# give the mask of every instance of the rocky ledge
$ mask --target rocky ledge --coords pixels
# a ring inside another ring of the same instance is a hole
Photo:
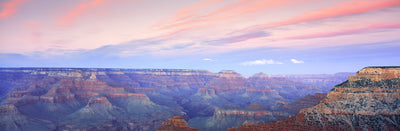
[[[169,119],[165,122],[163,123],[161,127],[156,130],[158,131],[200,131],[200,130],[195,128],[189,127],[186,121],[180,116],[174,116],[173,118]]]
[[[293,117],[275,122],[276,123],[256,124],[250,124],[228,129],[232,131],[281,130],[400,130],[400,67],[367,67],[358,72],[355,76],[350,76],[348,81],[342,83],[336,86],[328,93],[327,97],[314,107],[303,109],[298,114]]]

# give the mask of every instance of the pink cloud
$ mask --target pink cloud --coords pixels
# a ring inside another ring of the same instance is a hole
[[[309,12],[304,13],[287,20],[269,24],[255,26],[256,30],[272,28],[282,26],[294,24],[302,22],[317,20],[325,18],[335,17],[339,16],[348,15],[365,12],[369,11],[376,10],[388,7],[400,5],[400,1],[398,0],[376,0],[366,1],[362,0],[364,1],[345,1],[341,3],[337,4],[337,6],[330,8],[325,8]]]
[[[28,21],[26,22],[22,22],[21,24],[28,29],[35,30],[39,29],[40,27],[40,23],[37,21]]]
[[[43,33],[37,32],[31,32],[30,36],[31,34],[31,42],[41,42],[42,34]]]
[[[75,20],[83,14],[88,11],[92,8],[96,8],[95,7],[106,2],[106,0],[92,0],[94,1],[79,4],[77,7],[70,11],[60,20],[58,22],[59,25],[64,25],[64,26],[72,24]]]
[[[192,18],[196,16],[195,13],[196,12],[197,12],[201,9],[208,6],[213,5],[220,2],[225,1],[223,0],[211,0],[213,1],[209,1],[197,3],[191,6],[191,7],[180,9],[174,16],[170,17],[167,18],[158,22],[154,25],[153,24],[152,28],[159,28],[167,25],[164,24],[166,23],[175,23],[180,21],[184,21]]]
[[[220,9],[215,11],[215,13],[210,13],[213,14],[223,13],[233,16],[246,14],[251,13],[276,7],[294,1],[286,0],[282,0],[276,1],[278,0],[272,1],[265,1],[252,3],[248,0],[240,0],[242,1],[238,1]],[[245,6],[241,6],[242,4],[246,4],[244,3],[248,3],[249,4]],[[230,7],[237,7],[235,8],[228,8]]]
[[[10,0],[9,2],[1,4],[2,8],[2,9],[0,13],[0,20],[10,17],[15,14],[18,10],[21,4],[22,4],[28,1],[29,0]]]
[[[191,14],[203,8],[223,1],[225,0],[214,0],[212,1],[205,2],[203,3],[199,3],[198,5],[194,5],[193,7],[183,9],[176,14],[174,19],[179,20],[186,19],[191,16]]]
[[[215,9],[215,10],[209,13],[203,14],[199,13],[201,9],[214,5],[222,1],[223,0],[215,0],[210,2],[204,3],[200,3],[190,8],[181,10],[175,15],[159,22],[151,27],[161,29],[169,29],[185,27],[203,24],[207,23],[205,24],[217,23],[222,21],[226,21],[226,19],[238,17],[251,13],[254,13],[263,10],[265,10],[283,5],[293,1],[288,0],[272,1],[263,1],[259,2],[248,0],[240,0],[226,5]]]
[[[239,17],[248,14],[277,7],[294,1],[287,0],[273,1],[269,1],[255,2],[247,0],[241,0],[227,5],[223,7],[219,8],[212,12],[206,15],[202,16],[200,16],[200,19],[203,19],[207,21],[218,20],[225,20],[229,18]]]
[[[382,23],[378,24],[370,24],[359,28],[351,29],[348,28],[344,30],[327,32],[321,32],[309,34],[303,35],[293,36],[280,39],[308,39],[324,37],[331,37],[345,35],[353,34],[358,33],[364,33],[382,29],[389,29],[396,28],[400,28],[400,23]]]

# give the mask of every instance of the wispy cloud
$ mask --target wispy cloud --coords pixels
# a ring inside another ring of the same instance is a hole
[[[24,52],[41,51],[52,46],[61,46],[56,48],[94,50],[117,56],[133,56],[146,54],[156,57],[186,56],[188,55],[211,56],[215,54],[262,48],[269,49],[274,48],[290,49],[326,47],[330,47],[371,42],[378,42],[386,40],[396,40],[395,35],[399,32],[400,24],[395,16],[398,15],[400,0],[383,0],[375,1],[371,0],[331,1],[303,0],[229,0],[208,0],[193,2],[184,2],[178,6],[170,2],[162,2],[156,4],[150,1],[143,1],[132,4],[125,3],[132,0],[119,0],[115,2],[108,0],[83,0],[59,2],[48,3],[48,8],[40,7],[47,1],[41,1],[35,4],[27,3],[19,6],[24,2],[29,0],[4,0],[0,6],[1,15],[0,19],[7,14],[28,10],[33,12],[20,14],[15,22],[22,23],[26,29],[18,29],[10,22],[4,23],[3,27],[7,28],[2,31],[1,43],[11,43],[7,46],[3,46],[0,50],[7,53],[12,52],[21,53],[23,48]],[[268,64],[267,60],[248,61],[247,65]],[[124,41],[147,40],[144,42],[124,43]],[[118,15],[96,16],[103,13],[108,14],[120,13]],[[64,8],[68,6],[68,10],[54,10],[54,8]],[[65,39],[72,42],[53,42]],[[99,30],[92,33],[84,33],[89,30]],[[289,57],[286,62],[282,60],[285,64],[291,62]],[[6,30],[16,29],[9,34]],[[166,7],[158,9],[161,3]],[[83,26],[70,26],[79,23]],[[54,20],[54,14],[58,14],[57,19]],[[59,25],[65,26],[60,30]],[[103,21],[98,19],[108,19]],[[370,39],[361,39],[365,37]]]
[[[273,64],[284,64],[281,62],[272,60],[271,58],[270,60],[260,59],[262,60],[248,61],[241,63],[241,65],[248,66],[258,65]]]
[[[291,36],[283,39],[309,39],[313,38],[330,37],[343,35],[356,34],[374,31],[382,29],[400,28],[400,23],[379,23],[377,24],[371,24],[356,28],[357,27],[351,28],[346,28],[341,30],[339,29],[336,31],[330,31],[320,32],[308,34],[304,34],[295,36]]]
[[[303,32],[301,33],[286,34],[276,37],[270,34],[277,35],[274,30],[266,32],[265,30],[267,29],[306,22],[335,17],[349,15],[371,11],[393,6],[400,5],[400,1],[385,0],[377,1],[368,1],[356,0],[354,1],[344,1],[333,4],[328,7],[324,7],[319,9],[306,11],[305,13],[299,13],[288,19],[280,19],[280,21],[270,22],[257,25],[249,25],[248,27],[227,32],[222,31],[222,32],[215,31],[216,36],[220,36],[209,39],[202,39],[205,41],[196,41],[203,44],[198,45],[203,46],[225,45],[235,43],[239,44],[249,42],[248,39],[258,39],[262,40],[262,37],[271,36],[271,39],[263,39],[266,40],[274,40],[301,39],[315,38],[335,36],[359,33],[367,32],[373,29],[386,28],[384,27],[366,27],[365,29],[359,28],[342,28],[334,31],[330,30],[319,32],[314,32],[307,34]],[[215,27],[223,21],[227,21],[229,19],[238,17],[239,18],[243,17],[247,14],[254,13],[259,13],[264,10],[272,9],[281,6],[290,7],[292,1],[258,1],[240,0],[233,2],[218,0],[210,0],[208,1],[200,2],[191,7],[182,9],[172,16],[160,21],[152,27],[158,31],[163,30],[176,31],[181,34],[186,30],[201,32],[209,28],[209,26]],[[274,43],[258,42],[242,48],[252,48],[260,46],[273,46]],[[173,35],[166,35],[176,37],[176,32],[172,32]],[[193,38],[197,38],[200,36],[190,36]],[[310,3],[312,1],[306,1]]]
[[[247,40],[256,38],[269,36],[269,34],[263,31],[258,31],[260,32],[251,32],[246,34],[242,34],[237,36],[233,36],[225,38],[217,39],[218,40],[207,41],[206,43],[210,44],[211,45],[222,45],[232,43],[234,43],[242,41],[246,41]]]
[[[195,4],[189,7],[180,9],[176,14],[172,16],[162,20],[153,25],[152,28],[163,28],[163,29],[180,25],[185,25],[181,23],[187,23],[182,21],[187,21],[187,19],[192,19],[195,15],[196,17],[195,13],[202,9],[202,8],[219,3],[220,2],[225,1],[223,0],[210,0],[208,1],[203,1]]]
[[[7,18],[15,14],[18,10],[21,4],[22,4],[28,1],[29,0],[10,0],[10,1],[6,3],[2,3],[1,6],[2,9],[0,13],[0,20]]]
[[[376,10],[388,7],[400,5],[400,1],[396,0],[386,0],[372,1],[368,1],[362,0],[364,1],[346,1],[336,4],[336,6],[329,8],[324,8],[317,10],[306,12],[289,19],[273,23],[264,24],[260,25],[252,26],[246,29],[244,29],[252,32],[256,30],[262,30],[283,26],[300,23],[303,22],[312,21],[321,19],[334,17],[348,15],[365,12],[369,11]]]
[[[206,23],[209,25],[214,25],[210,23],[217,23],[221,21],[226,21],[226,19],[229,19],[243,16],[251,13],[255,13],[262,10],[265,10],[279,6],[289,3],[294,1],[286,0],[282,0],[278,1],[274,0],[262,1],[240,0],[223,5],[220,3],[225,0],[215,0],[211,1],[202,2],[197,4],[192,7],[182,9],[177,13],[175,15],[168,18],[160,21],[156,24],[152,26],[153,28],[162,29],[185,28],[189,26],[192,26]],[[209,12],[201,11],[205,8],[214,8],[214,10]],[[224,6],[219,6],[216,4],[220,4]],[[214,7],[217,6],[217,8]]]
[[[296,64],[300,64],[305,62],[304,61],[293,59],[291,59],[291,62]]]
[[[40,28],[40,23],[37,21],[27,21],[22,23],[21,23],[26,29],[35,30]]]
[[[80,16],[86,12],[90,10],[90,9],[95,7],[106,2],[106,0],[92,0],[92,1],[79,4],[79,5],[70,11],[60,20],[58,22],[59,25],[63,25],[66,26],[71,24]]]

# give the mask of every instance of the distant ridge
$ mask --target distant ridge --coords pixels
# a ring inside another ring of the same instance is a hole
[[[253,103],[251,104],[244,109],[253,110],[265,110],[265,108],[257,103]]]
[[[16,69],[33,70],[39,70],[48,71],[52,71],[57,70],[55,71],[64,70],[135,70],[142,71],[140,70],[155,71],[207,71],[208,73],[208,70],[200,69],[165,69],[147,68],[100,68],[82,67],[0,67],[0,71],[2,69]]]

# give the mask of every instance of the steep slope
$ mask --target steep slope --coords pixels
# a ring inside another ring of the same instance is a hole
[[[314,107],[303,109],[295,116],[287,119],[278,121],[274,123],[258,124],[253,124],[244,125],[234,128],[230,128],[231,131],[238,130],[254,131],[257,130],[400,130],[400,67],[367,67],[356,73],[356,76],[350,76],[348,80],[336,86],[328,93],[327,97]]]
[[[32,76],[31,74],[32,70],[28,70],[23,68],[0,68],[0,102],[6,98],[8,93],[14,88],[20,86],[28,84],[29,82],[38,80],[42,78],[40,75],[38,75]]]
[[[50,130],[55,128],[55,125],[49,121],[48,121],[37,119],[28,118],[27,116],[22,115],[14,105],[10,104],[5,104],[7,105],[1,105],[0,108],[0,129],[7,131],[22,130],[34,130],[32,131]]]
[[[165,122],[163,124],[160,128],[157,129],[157,131],[199,131],[199,130],[195,128],[189,127],[186,121],[180,116],[174,116],[173,118],[169,119]]]
[[[323,93],[316,93],[313,95],[309,95],[302,97],[299,98],[294,101],[295,102],[287,103],[277,102],[276,105],[277,110],[282,110],[289,113],[289,114],[293,114],[293,115],[298,113],[301,109],[312,107],[316,105],[322,100],[326,97],[327,94]]]
[[[54,76],[47,76],[40,80],[32,82],[24,86],[14,88],[9,94],[3,105],[11,105],[8,107],[15,107],[16,112],[9,109],[0,113],[0,115],[5,115],[9,114],[7,110],[11,110],[16,117],[10,120],[17,122],[1,122],[1,129],[7,129],[9,128],[19,130],[111,130],[129,129],[130,130],[152,130],[160,126],[162,121],[169,117],[176,115],[186,115],[180,109],[159,105],[153,102],[144,94],[131,93],[127,92],[122,88],[108,86],[105,82],[99,81],[94,72],[89,76],[85,76],[83,72],[75,71],[63,76],[58,75]],[[49,123],[54,127],[44,128],[46,124],[36,124],[31,120],[39,120],[35,123],[42,121]]]
[[[190,120],[189,123],[190,126],[203,130],[212,131],[219,131],[229,129],[227,128],[238,126],[245,123],[260,123],[271,122],[289,117],[289,114],[285,112],[277,111],[271,111],[256,103],[253,103],[244,108],[222,107],[216,108],[213,116],[211,117],[198,117]]]

